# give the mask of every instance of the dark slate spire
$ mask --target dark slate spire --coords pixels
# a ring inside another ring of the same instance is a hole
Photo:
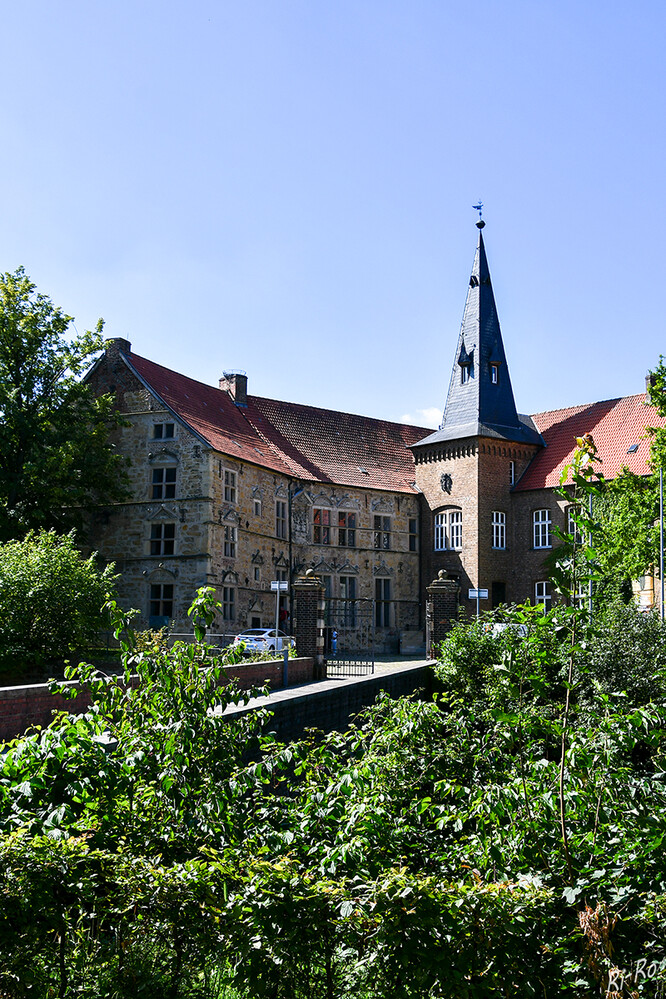
[[[476,223],[479,230],[478,243],[471,275],[459,338],[456,349],[446,405],[440,430],[419,443],[423,444],[480,435],[502,438],[515,441],[541,442],[541,438],[529,417],[519,416],[516,409],[493,292],[482,232],[485,223],[481,220]]]

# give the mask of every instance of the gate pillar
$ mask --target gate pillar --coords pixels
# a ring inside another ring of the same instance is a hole
[[[315,675],[322,679],[325,678],[324,639],[324,588],[321,582],[315,575],[312,569],[308,569],[304,576],[294,581],[293,588],[295,608],[294,621],[294,633],[298,655],[306,657],[313,657],[315,664]]]
[[[460,586],[456,579],[447,578],[445,570],[440,570],[438,577],[427,588],[428,598],[426,608],[426,655],[431,659],[433,655],[433,648],[446,637],[457,617],[457,611],[459,600]]]

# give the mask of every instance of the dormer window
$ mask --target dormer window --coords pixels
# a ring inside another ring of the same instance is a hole
[[[494,363],[490,365],[491,384],[499,384],[499,365]]]
[[[464,384],[470,380],[473,375],[473,360],[474,348],[468,353],[466,349],[464,341],[463,340],[458,359],[458,364],[461,369],[461,383]]]

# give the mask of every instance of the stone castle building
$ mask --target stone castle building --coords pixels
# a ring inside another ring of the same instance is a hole
[[[221,631],[273,626],[276,606],[271,581],[287,581],[281,616],[290,611],[292,580],[310,567],[324,583],[327,596],[370,606],[378,647],[397,648],[400,633],[424,628],[425,588],[442,568],[460,581],[461,602],[472,609],[469,588],[489,589],[483,608],[525,599],[548,605],[552,599],[543,562],[553,543],[554,527],[568,528],[567,500],[555,494],[563,466],[571,459],[578,435],[593,434],[608,479],[625,467],[646,475],[649,445],[643,428],[662,423],[643,394],[529,416],[517,413],[495,302],[480,221],[477,247],[441,427],[436,431],[250,395],[246,374],[223,374],[217,386],[205,385],[135,354],[128,340],[114,339],[87,377],[97,392],[114,392],[128,425],[117,432],[117,446],[130,458],[131,500],[98,511],[93,528],[93,546],[120,571],[119,592],[123,604],[139,608],[143,624],[157,626],[173,619],[176,631],[188,629],[186,611],[198,586],[215,586],[222,605]]]

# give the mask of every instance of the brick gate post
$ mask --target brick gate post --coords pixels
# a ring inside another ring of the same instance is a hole
[[[460,586],[456,579],[447,578],[445,570],[440,570],[438,577],[427,588],[428,598],[426,608],[426,656],[432,657],[434,646],[443,640],[457,618],[457,612],[459,600]]]
[[[324,654],[324,588],[321,582],[315,575],[312,569],[308,569],[304,576],[294,581],[293,586],[295,609],[294,633],[298,655],[308,657],[313,657],[315,664],[315,675],[324,680],[326,673]]]

